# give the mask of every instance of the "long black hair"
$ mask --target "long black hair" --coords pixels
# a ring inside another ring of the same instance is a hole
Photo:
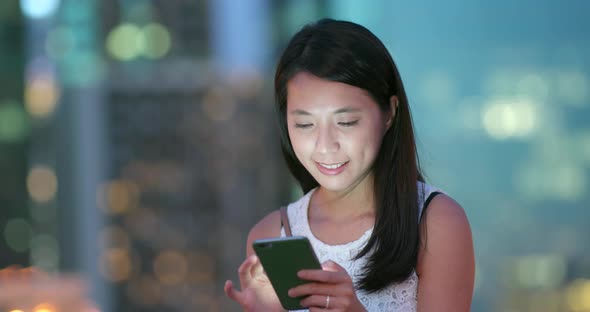
[[[409,105],[399,73],[391,56],[381,41],[365,27],[351,22],[323,19],[305,26],[293,36],[280,58],[275,75],[275,98],[279,123],[282,151],[289,169],[305,193],[318,186],[317,182],[298,160],[294,152],[288,135],[287,118],[287,83],[298,72],[307,72],[323,79],[344,83],[366,90],[384,113],[391,111],[390,98],[394,95],[398,97],[398,104],[392,126],[387,130],[372,169],[374,180],[374,194],[376,206],[376,218],[372,233],[365,247],[356,255],[357,259],[368,254],[368,260],[356,287],[369,292],[376,292],[395,282],[401,282],[408,278],[416,266],[420,241],[418,199],[418,181],[423,181],[418,159]]]

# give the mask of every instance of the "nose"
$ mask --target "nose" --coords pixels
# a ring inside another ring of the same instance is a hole
[[[340,146],[337,136],[333,127],[328,126],[326,127],[319,127],[318,129],[315,149],[317,153],[323,154],[327,154],[337,152]]]

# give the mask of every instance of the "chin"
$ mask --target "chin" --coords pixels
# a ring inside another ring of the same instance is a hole
[[[342,179],[333,178],[333,179],[328,178],[324,177],[322,177],[319,179],[316,178],[316,180],[321,187],[326,190],[333,192],[340,192],[345,191],[349,189],[351,185],[352,184],[347,181],[342,181]]]

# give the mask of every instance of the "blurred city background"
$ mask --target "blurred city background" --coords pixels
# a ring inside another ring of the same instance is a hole
[[[239,311],[238,306],[223,296],[223,284],[226,279],[237,281],[236,269],[244,258],[247,231],[259,218],[300,195],[280,156],[272,93],[273,70],[280,53],[290,37],[304,24],[325,16],[354,21],[371,29],[387,46],[401,71],[412,107],[422,163],[429,182],[442,188],[464,206],[473,230],[477,269],[473,311],[537,312],[590,310],[590,73],[590,2],[581,0],[417,1],[205,0],[1,0],[0,5],[0,269],[9,265],[34,266],[47,272],[82,276],[89,286],[88,295],[104,311]]]

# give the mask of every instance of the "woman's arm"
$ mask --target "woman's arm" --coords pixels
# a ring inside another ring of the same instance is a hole
[[[417,267],[417,273],[419,277],[418,302],[418,311],[422,312],[437,311],[470,311],[474,285],[475,267],[474,253],[471,230],[463,208],[448,196],[441,194],[433,199],[426,210],[421,227],[422,238]]]
[[[254,253],[252,246],[253,241],[259,239],[276,237],[280,236],[281,225],[281,221],[280,214],[279,210],[275,210],[267,215],[256,224],[250,231],[248,235],[247,241],[246,252],[246,257],[253,255]]]
[[[277,297],[267,277],[264,273],[260,262],[254,254],[252,247],[252,242],[257,239],[263,238],[276,237],[280,235],[280,213],[276,211],[269,214],[253,227],[248,236],[246,250],[247,248],[247,256],[245,260],[238,269],[238,274],[240,281],[240,290],[235,288],[232,281],[228,280],[224,286],[224,290],[227,296],[239,304],[244,311],[284,311],[281,306]]]

